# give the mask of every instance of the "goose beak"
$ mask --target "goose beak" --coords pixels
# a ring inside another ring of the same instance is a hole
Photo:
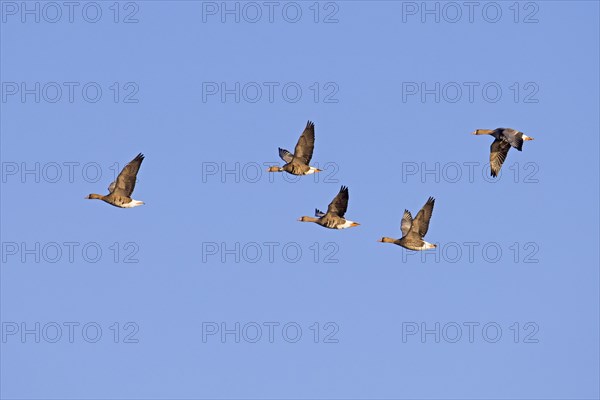
[[[471,131],[471,134],[476,135],[477,133],[477,131],[473,131],[472,133]]]
[[[302,218],[301,217],[296,220],[301,222],[302,220]]]

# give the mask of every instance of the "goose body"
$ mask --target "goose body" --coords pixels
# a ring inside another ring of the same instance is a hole
[[[315,208],[315,217],[305,216],[298,219],[298,221],[305,222],[313,222],[330,229],[344,229],[360,225],[353,221],[344,218],[347,208],[349,197],[348,187],[342,186],[339,192],[329,205],[326,213],[325,213]]]
[[[398,239],[383,237],[377,241],[385,243],[392,243],[408,249],[418,251],[432,249],[437,247],[436,245],[425,241],[424,237],[427,233],[435,201],[434,197],[430,197],[413,220],[411,213],[405,209],[401,223],[402,238]]]
[[[111,183],[108,189],[110,193],[106,195],[92,194],[88,195],[85,199],[97,199],[105,201],[107,203],[120,208],[133,208],[144,204],[144,202],[131,198],[131,195],[135,187],[137,174],[144,158],[144,155],[140,153],[129,163],[122,170],[115,181]]]
[[[310,166],[309,164],[312,158],[315,139],[314,122],[308,121],[306,126],[298,141],[294,150],[294,155],[285,149],[279,148],[279,156],[286,164],[281,167],[273,166],[266,171],[270,172],[287,172],[294,175],[307,175],[322,171],[320,169]]]
[[[485,129],[478,129],[472,133],[475,135],[480,135],[485,134],[493,136],[496,139],[491,143],[490,154],[490,164],[491,176],[496,177],[499,173],[502,166],[511,147],[515,147],[518,151],[522,151],[522,146],[524,141],[534,140],[533,138],[528,136],[521,132],[510,128],[498,128],[493,130]]]

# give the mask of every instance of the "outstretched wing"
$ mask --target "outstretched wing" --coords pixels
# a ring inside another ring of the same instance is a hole
[[[288,150],[280,148],[279,149],[279,155],[281,159],[287,163],[291,162],[293,158],[293,154],[291,154]]]
[[[503,135],[512,147],[516,148],[517,150],[522,151],[523,141],[522,136],[523,136],[522,132],[509,128],[505,128],[502,132]]]
[[[113,181],[109,186],[108,188],[109,192],[110,195],[114,190],[116,187],[116,181]]]
[[[144,159],[144,155],[140,153],[128,164],[126,165],[118,176],[115,182],[110,186],[112,187],[114,183],[113,189],[111,192],[118,196],[130,197],[135,187],[136,181],[136,177],[142,162]]]
[[[502,166],[506,158],[508,152],[511,146],[508,142],[498,139],[491,143],[490,154],[490,162],[491,176],[496,177],[499,173]]]
[[[326,214],[325,213],[317,209],[315,209],[315,217],[321,218],[322,217]]]
[[[406,236],[412,225],[413,221],[412,215],[409,211],[405,209],[401,222],[401,226],[402,236]]]
[[[301,135],[298,141],[294,151],[294,157],[303,163],[308,165],[312,158],[314,147],[315,137],[314,126],[314,122],[308,121],[305,129]]]
[[[425,204],[418,213],[414,219],[412,225],[411,229],[408,231],[411,233],[416,233],[421,239],[425,236],[428,230],[429,224],[431,218],[435,200],[433,197],[429,197],[429,198]]]
[[[347,208],[349,197],[348,187],[342,186],[339,192],[336,196],[328,206],[327,213],[334,214],[340,217],[344,217],[346,210],[347,212]]]

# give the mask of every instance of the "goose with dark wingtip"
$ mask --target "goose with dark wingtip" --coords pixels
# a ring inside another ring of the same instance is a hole
[[[360,225],[360,224],[344,218],[347,209],[349,197],[348,187],[342,186],[339,192],[329,205],[326,214],[315,208],[315,217],[305,216],[298,219],[298,221],[305,222],[313,222],[330,229],[344,229]]]
[[[522,151],[522,146],[524,141],[534,140],[533,138],[528,136],[521,132],[510,128],[498,128],[493,130],[485,129],[478,129],[471,133],[477,135],[482,135],[486,134],[492,136],[496,139],[491,143],[490,154],[490,162],[491,176],[496,177],[499,173],[502,166],[511,147],[515,147],[518,151]]]
[[[310,166],[309,164],[312,158],[315,140],[315,135],[314,122],[308,121],[305,128],[298,141],[294,150],[294,155],[287,150],[279,148],[279,155],[286,163],[283,167],[273,166],[267,169],[268,172],[282,172],[284,171],[294,175],[307,175],[322,171],[320,169]]]
[[[140,153],[129,163],[122,170],[115,181],[111,183],[108,189],[110,193],[106,195],[92,194],[88,195],[85,199],[97,199],[102,200],[114,206],[122,208],[130,208],[143,205],[144,201],[135,200],[131,198],[132,193],[135,187],[137,174],[144,158],[144,154]]]
[[[416,250],[418,251],[436,248],[436,245],[427,242],[423,239],[426,234],[427,233],[435,201],[434,197],[430,197],[413,220],[411,213],[405,209],[401,222],[401,230],[403,235],[401,239],[395,239],[387,237],[382,237],[379,242],[395,244],[411,250]]]

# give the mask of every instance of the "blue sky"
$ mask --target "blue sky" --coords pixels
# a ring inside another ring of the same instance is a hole
[[[3,2],[0,45],[2,190],[1,195],[1,397],[9,399],[184,398],[550,398],[591,399],[599,397],[599,255],[598,251],[599,9],[598,2],[481,2],[472,10],[460,3],[412,2],[306,2],[248,3],[222,2],[160,1],[79,3],[72,10],[63,4]],[[316,123],[314,163],[326,169],[319,176],[298,178],[266,174],[267,166],[278,164],[277,147],[292,150],[308,119]],[[376,240],[382,236],[399,237],[401,212],[406,208],[415,214],[430,196],[437,198],[427,240],[438,244],[436,251],[418,255]],[[126,211],[82,198],[90,193],[104,193],[116,172],[141,151],[146,155],[133,196],[147,205]],[[520,151],[510,150],[499,179],[492,181],[485,170],[492,138],[469,135],[474,129],[503,126],[518,129],[535,138]],[[362,225],[338,232],[295,220],[327,206],[343,184],[350,188],[348,217]]]

